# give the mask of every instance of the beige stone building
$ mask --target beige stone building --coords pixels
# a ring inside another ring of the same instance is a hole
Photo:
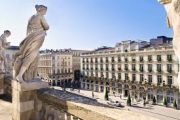
[[[65,85],[68,87],[72,86],[71,85],[71,82],[75,80],[79,80],[80,78],[80,55],[87,51],[81,50],[63,49],[59,50],[44,50],[40,52],[40,55],[38,69],[38,74],[44,79],[49,81],[52,85],[57,86],[61,86]]]
[[[172,39],[162,36],[161,36],[156,39],[151,39],[150,42],[142,41],[137,41],[139,42],[129,40],[116,44],[116,46],[111,48],[103,47],[87,53],[81,55],[81,73],[83,74],[83,78],[81,80],[81,88],[95,91],[100,92],[104,92],[106,88],[112,94],[123,97],[127,97],[130,93],[132,99],[141,100],[144,98],[149,101],[152,101],[153,97],[155,97],[158,104],[162,104],[164,99],[167,98],[167,101],[170,107],[176,99],[180,106],[180,94],[178,90],[177,77],[178,71],[178,62],[177,58],[174,54],[172,47]]]
[[[42,78],[46,80],[49,80],[50,83],[50,75],[52,75],[52,63],[53,65],[52,60],[52,51],[48,50],[43,50],[45,51],[40,51],[40,55],[38,63],[38,75]]]

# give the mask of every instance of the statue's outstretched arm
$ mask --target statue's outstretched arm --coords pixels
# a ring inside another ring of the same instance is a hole
[[[48,30],[49,28],[49,26],[44,17],[43,15],[41,18],[41,23],[44,29],[44,30]]]

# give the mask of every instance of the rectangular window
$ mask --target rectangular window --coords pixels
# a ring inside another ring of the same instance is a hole
[[[140,74],[140,81],[141,83],[144,79],[144,75],[142,74]]]
[[[135,64],[132,64],[132,71],[135,71],[136,69]]]
[[[161,64],[157,64],[157,72],[161,72]]]
[[[106,63],[108,63],[108,57],[106,57]]]
[[[109,78],[109,75],[107,71],[106,74],[106,78]]]
[[[124,58],[125,62],[128,62],[128,58]]]
[[[143,72],[144,69],[143,64],[140,64],[139,68],[141,73],[142,72]]]
[[[132,58],[132,62],[135,62],[137,60],[134,58]]]
[[[100,59],[100,63],[103,63],[103,59],[101,57]]]
[[[172,73],[172,64],[167,64],[167,72]]]
[[[113,56],[111,59],[112,63],[113,62],[115,61]]]
[[[152,55],[148,55],[148,61],[151,62],[152,60]]]
[[[161,75],[157,75],[157,82],[159,86],[162,82],[162,76]]]
[[[168,85],[172,85],[173,81],[173,80],[172,76],[167,76],[167,81],[168,79],[167,83]]]
[[[121,62],[121,58],[122,57],[118,56],[118,62]]]
[[[100,68],[102,72],[103,70],[103,64],[100,64]]]
[[[112,67],[112,71],[114,71],[115,70],[114,65],[113,63],[111,66]]]
[[[121,80],[121,73],[118,73],[118,79]]]
[[[118,70],[121,71],[121,65],[118,65]]]
[[[172,55],[170,54],[168,55],[167,56],[167,61],[172,62]]]
[[[151,72],[152,72],[152,64],[148,64],[148,71]]]
[[[106,65],[106,71],[108,71],[109,70],[108,65],[107,63]]]
[[[136,74],[132,74],[132,81],[135,81],[136,79]]]
[[[140,56],[139,59],[140,62],[143,62],[144,60],[143,56]]]
[[[125,80],[129,80],[129,78],[128,73],[125,73]]]
[[[129,70],[128,69],[128,64],[125,64],[125,71]]]
[[[148,75],[148,83],[152,83],[152,75]]]
[[[157,61],[160,62],[161,62],[161,55],[157,55]]]

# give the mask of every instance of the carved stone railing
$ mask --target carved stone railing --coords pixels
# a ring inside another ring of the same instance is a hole
[[[118,119],[125,120],[144,120],[142,119],[151,120],[155,120],[157,119],[151,117],[145,116],[141,114],[129,111],[125,109],[114,109],[114,108],[104,104],[99,103],[94,99],[93,99],[75,94],[68,92],[63,91],[50,88],[45,88],[47,89],[40,89],[35,92],[32,92],[38,96],[34,98],[34,102],[33,106],[34,110],[32,111],[33,117],[34,115],[33,120],[120,120]],[[6,88],[8,92],[4,92],[7,94],[11,95],[11,80],[6,78],[5,83]],[[28,108],[21,106],[25,109],[29,109]],[[17,120],[24,120],[24,118],[20,119]]]
[[[42,90],[38,90],[37,94],[39,102],[39,106],[40,104],[42,106],[40,110],[39,109],[39,114],[45,117],[43,120],[48,120],[48,118],[54,118],[51,120],[120,120],[118,119],[125,120],[140,120],[144,119],[149,120],[155,120],[155,118],[153,118],[136,113],[124,109],[118,110],[120,109],[115,109],[112,107],[99,103],[94,99],[89,98],[75,94],[59,90],[51,89],[40,89]]]

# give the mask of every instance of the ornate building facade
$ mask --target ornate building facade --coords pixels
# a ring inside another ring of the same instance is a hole
[[[180,94],[178,89],[178,85],[176,80],[179,69],[178,68],[178,62],[177,58],[174,54],[172,47],[172,39],[163,36],[159,36],[159,37],[155,39],[151,39],[150,42],[142,41],[137,41],[139,42],[129,40],[116,44],[116,46],[112,48],[105,47],[97,49],[93,51],[85,53],[81,55],[81,72],[83,76],[81,80],[81,88],[95,91],[100,92],[104,92],[106,88],[110,93],[119,96],[126,97],[130,94],[132,97],[132,99],[143,100],[143,97],[150,102],[155,97],[158,104],[162,104],[164,99],[167,98],[167,103],[171,106],[175,100],[176,100],[180,106]]]
[[[40,77],[48,81],[51,85],[56,86],[62,86],[71,87],[71,82],[77,80],[77,71],[79,71],[80,71],[80,54],[84,52],[83,50],[62,49],[60,50],[46,50],[40,51],[40,55],[38,69],[38,73]],[[79,76],[80,76],[80,72],[79,72]]]

